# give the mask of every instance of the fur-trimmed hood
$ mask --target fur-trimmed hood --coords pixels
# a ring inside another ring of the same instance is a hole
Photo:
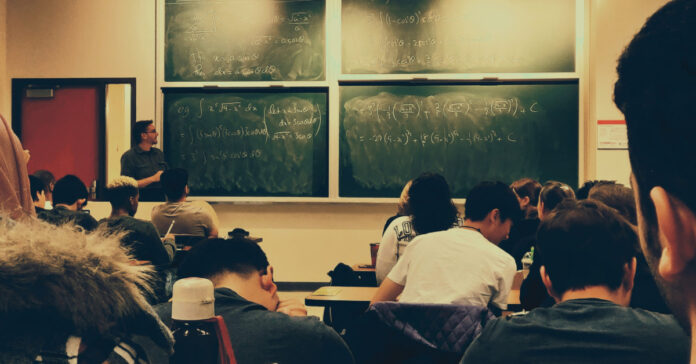
[[[139,289],[149,287],[147,281],[152,272],[150,268],[130,265],[126,251],[121,247],[119,235],[110,235],[101,229],[87,235],[69,226],[57,227],[29,217],[18,222],[0,216],[0,346],[10,347],[13,340],[23,344],[29,341],[40,343],[43,336],[57,331],[77,336],[101,335],[136,334],[150,337],[153,341],[167,350],[171,349],[173,340],[169,331],[156,316]]]

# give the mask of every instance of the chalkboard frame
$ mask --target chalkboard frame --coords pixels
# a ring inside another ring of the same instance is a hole
[[[253,87],[206,87],[202,88],[196,87],[161,87],[163,104],[164,107],[166,95],[185,94],[195,93],[198,94],[233,94],[237,93],[241,95],[251,93],[274,95],[304,93],[315,93],[324,94],[324,98],[326,107],[326,117],[323,121],[326,126],[323,132],[326,142],[323,152],[326,156],[326,163],[323,165],[318,165],[319,162],[315,161],[314,169],[320,169],[327,172],[324,176],[314,176],[314,182],[323,184],[318,188],[319,192],[310,196],[299,196],[288,194],[262,194],[240,195],[191,195],[194,199],[198,198],[207,200],[230,201],[255,199],[276,201],[274,200],[301,201],[318,201],[327,199],[330,195],[330,156],[329,152],[330,148],[330,114],[329,91],[329,87],[289,87],[285,88]],[[166,149],[168,145],[164,131],[166,122],[163,111],[161,140],[165,154],[167,153]]]
[[[574,188],[579,186],[583,177],[583,171],[584,155],[582,146],[584,141],[583,134],[583,126],[581,119],[583,112],[581,105],[581,87],[580,80],[576,78],[568,79],[544,79],[522,80],[500,80],[496,79],[486,80],[477,79],[471,80],[383,80],[374,81],[356,80],[342,80],[338,82],[339,93],[338,97],[339,101],[337,106],[339,110],[336,117],[339,124],[336,128],[343,129],[341,118],[343,114],[340,110],[342,107],[340,91],[342,86],[409,86],[413,87],[448,86],[497,86],[518,85],[523,86],[546,85],[576,85],[578,93],[577,114],[575,118],[577,131],[577,160],[574,168],[577,173],[577,180],[571,181],[564,181]],[[343,193],[342,187],[354,183],[343,174],[341,162],[340,129],[336,148],[337,152],[338,185],[337,198],[342,200],[367,201],[398,198],[402,187],[389,189],[393,197],[387,197],[364,190],[362,195],[357,196]],[[454,196],[454,201],[461,202],[466,201],[462,196]],[[514,181],[501,181],[509,184]]]

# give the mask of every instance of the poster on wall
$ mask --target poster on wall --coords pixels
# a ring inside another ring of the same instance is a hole
[[[625,120],[598,120],[597,123],[598,136],[597,138],[598,142],[597,147],[599,149],[619,150],[628,149],[627,130]]]

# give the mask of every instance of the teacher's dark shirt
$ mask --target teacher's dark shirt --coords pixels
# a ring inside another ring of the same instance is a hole
[[[132,177],[138,181],[151,176],[160,171],[166,170],[168,167],[165,161],[163,152],[160,149],[153,147],[148,151],[142,150],[138,144],[122,155],[121,160],[121,175]],[[160,183],[156,182],[151,184],[140,190],[141,195],[140,198],[141,201],[163,201],[164,199]]]

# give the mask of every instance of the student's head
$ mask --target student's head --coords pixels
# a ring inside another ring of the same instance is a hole
[[[46,188],[43,182],[38,178],[30,174],[29,178],[32,198],[35,206],[40,208],[44,208],[46,200],[45,195],[45,190]]]
[[[194,246],[182,262],[178,270],[178,278],[197,277],[210,279],[216,287],[226,287],[234,290],[248,300],[259,304],[274,312],[278,303],[277,288],[273,280],[273,270],[269,263],[265,254],[258,244],[246,238],[236,237],[228,240],[220,239],[212,239],[206,240]]]
[[[539,218],[544,220],[544,216],[551,212],[559,203],[566,199],[575,199],[574,191],[566,184],[555,181],[548,181],[543,186],[539,194],[538,209]]]
[[[153,120],[140,120],[135,123],[133,127],[132,136],[135,143],[138,144],[142,142],[146,142],[152,145],[157,144],[157,138],[158,134],[155,127]]]
[[[632,189],[619,184],[599,184],[591,188],[587,198],[601,202],[617,211],[622,216],[633,225],[637,225],[635,202]]]
[[[498,244],[507,238],[512,224],[520,219],[522,214],[517,198],[512,190],[505,184],[501,182],[490,182],[486,181],[478,184],[470,191],[466,199],[465,206],[465,219],[475,222],[480,222],[480,228],[482,235],[494,244]]]
[[[399,215],[409,215],[410,211],[408,203],[409,197],[409,190],[413,180],[409,180],[405,185],[402,190],[399,201],[397,207],[398,207],[398,211],[397,211]]]
[[[458,217],[458,212],[451,198],[449,186],[444,177],[436,173],[425,172],[412,181],[410,188],[408,190],[408,204],[414,230],[419,234],[424,234],[436,231],[446,230],[452,227]]]
[[[165,170],[160,177],[160,181],[165,194],[168,201],[177,201],[184,197],[188,194],[188,175],[187,170],[180,168],[171,169]]]
[[[691,0],[676,0],[668,3],[649,18],[621,55],[617,68],[618,77],[614,91],[614,102],[625,116],[631,165],[633,173],[632,182],[636,197],[641,244],[648,262],[663,279],[662,285],[673,312],[685,323],[696,313],[696,222],[696,194],[693,187],[696,176],[696,144],[692,141],[696,132],[696,117],[690,105],[696,100],[696,4]]]
[[[592,188],[599,185],[610,184],[616,184],[616,181],[602,180],[589,180],[584,182],[582,186],[575,192],[576,199],[581,200],[579,199],[584,199],[588,198],[589,193]]]
[[[38,170],[33,173],[33,175],[41,180],[45,187],[44,190],[47,201],[52,201],[52,193],[56,180],[54,176],[50,171],[46,170]]]
[[[139,191],[137,181],[131,177],[125,176],[120,176],[107,183],[106,190],[107,197],[114,211],[121,210],[127,212],[129,216],[134,216],[137,211]]]
[[[541,274],[548,291],[558,301],[562,301],[565,294],[570,291],[577,291],[598,286],[608,288],[615,296],[619,304],[628,305],[635,275],[635,244],[638,237],[630,225],[613,210],[600,202],[591,200],[567,200],[562,203],[542,221],[537,233],[537,256],[542,265]]]
[[[85,185],[76,175],[66,175],[55,183],[53,194],[53,202],[54,206],[61,204],[75,211],[82,209],[87,203],[88,193]]]
[[[534,212],[538,203],[538,199],[541,188],[542,187],[540,183],[530,178],[522,178],[512,183],[510,187],[516,195],[521,208],[525,213],[527,215]]]

